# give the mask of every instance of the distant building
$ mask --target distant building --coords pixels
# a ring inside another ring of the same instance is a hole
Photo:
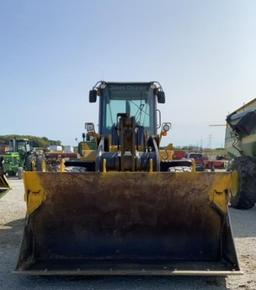
[[[56,151],[59,152],[63,151],[63,150],[62,146],[58,145],[50,145],[48,148],[48,150],[56,152]]]
[[[62,146],[64,147],[64,152],[67,153],[74,153],[74,149],[73,146],[67,145]]]

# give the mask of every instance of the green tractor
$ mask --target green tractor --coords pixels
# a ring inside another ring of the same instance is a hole
[[[3,171],[6,174],[10,177],[11,176],[17,176],[21,179],[22,178],[23,170],[26,164],[27,157],[31,151],[31,147],[30,143],[28,139],[14,139],[9,141],[9,150],[6,154],[0,155]]]
[[[7,153],[1,156],[3,161],[2,166],[5,174],[6,174],[9,176],[14,176],[18,175],[19,178],[21,178],[22,174],[22,164],[20,156],[18,152],[7,152]]]

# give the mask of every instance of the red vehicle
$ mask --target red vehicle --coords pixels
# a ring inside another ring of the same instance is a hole
[[[183,150],[175,150],[173,155],[173,159],[176,160],[180,160],[186,157],[186,152]]]
[[[225,169],[225,162],[226,164],[227,160],[205,160],[205,168],[208,169],[213,169],[211,170],[218,169]]]
[[[186,154],[186,158],[195,160],[196,166],[196,171],[204,171],[205,169],[205,160],[206,160],[201,153],[200,153],[191,152]]]

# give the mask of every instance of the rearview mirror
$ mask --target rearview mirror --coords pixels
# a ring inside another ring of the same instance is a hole
[[[97,98],[97,91],[95,90],[90,90],[89,93],[89,102],[92,103],[96,102]]]
[[[158,103],[165,103],[165,95],[164,91],[158,91],[157,94]]]

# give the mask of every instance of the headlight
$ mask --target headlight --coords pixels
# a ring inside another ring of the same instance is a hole
[[[163,123],[162,128],[163,131],[168,132],[169,131],[171,127],[171,123]]]

